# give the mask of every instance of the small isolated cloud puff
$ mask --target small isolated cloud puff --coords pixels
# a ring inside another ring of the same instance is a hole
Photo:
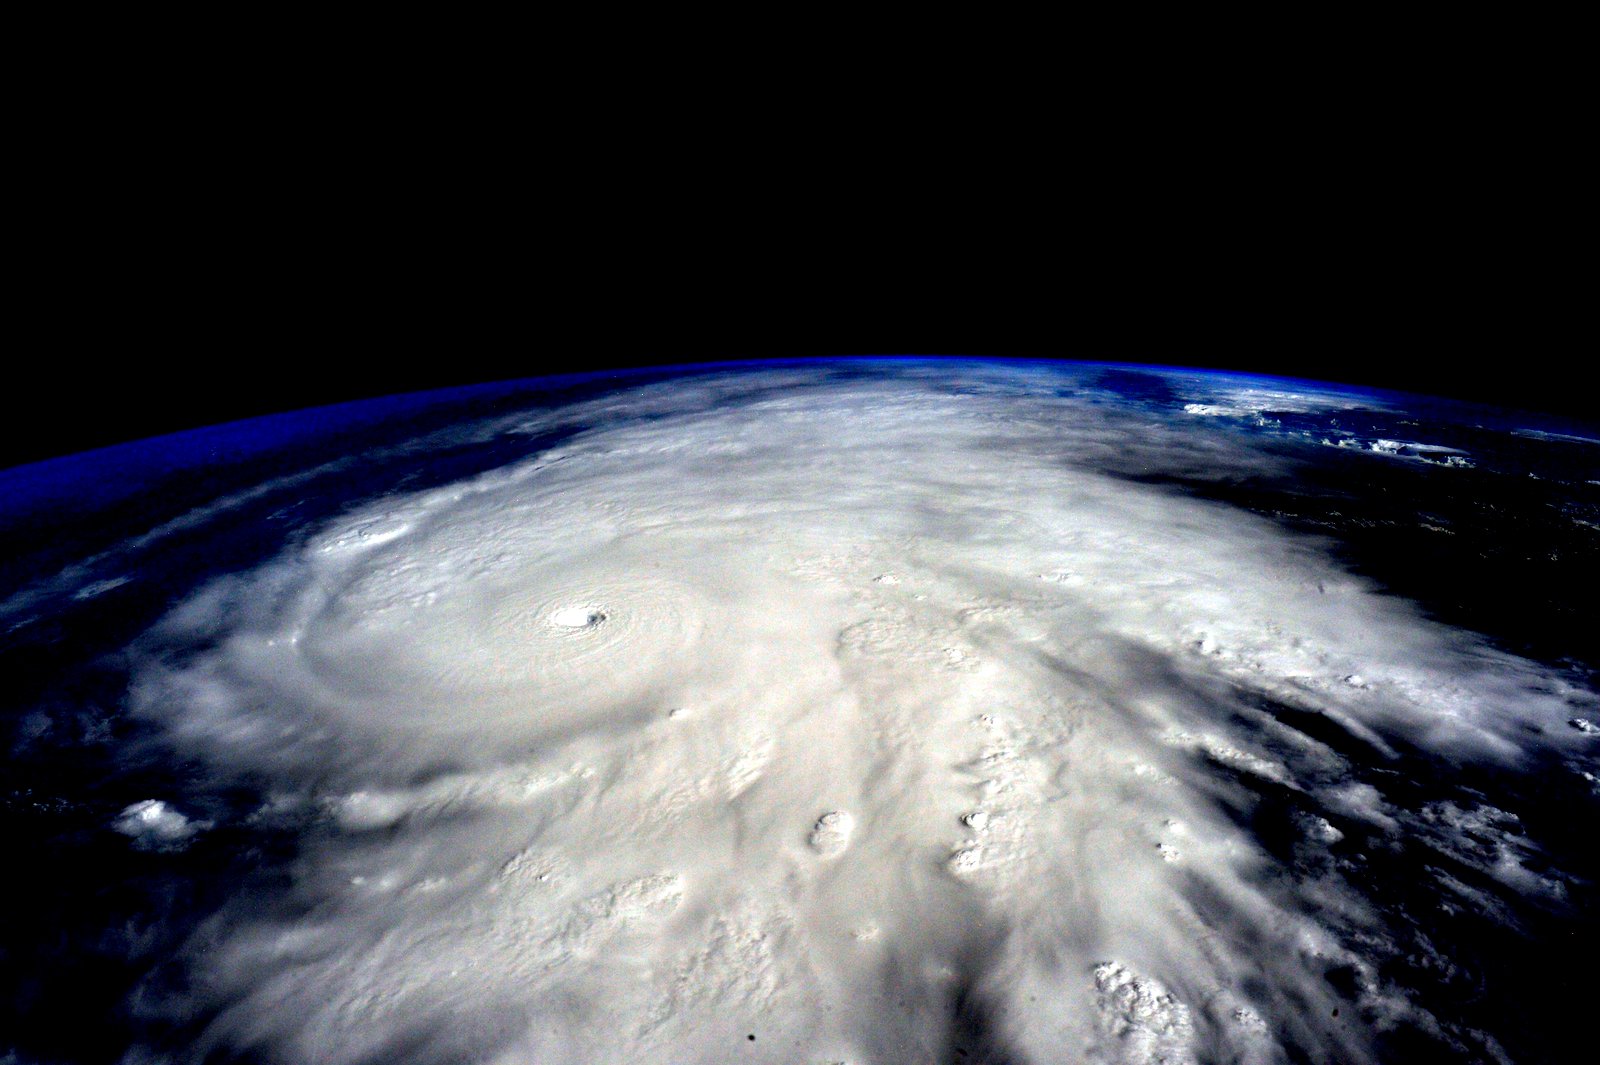
[[[161,800],[151,799],[134,803],[126,807],[111,824],[114,830],[133,839],[137,845],[153,849],[178,847],[186,843],[193,837],[211,826],[209,822],[194,821]]]

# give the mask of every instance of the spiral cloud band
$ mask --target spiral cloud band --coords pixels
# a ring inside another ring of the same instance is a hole
[[[177,609],[146,642],[133,704],[206,766],[269,781],[276,812],[307,824],[290,886],[225,907],[193,945],[193,996],[215,1014],[202,1047],[283,1062],[992,1063],[1374,1061],[1384,1032],[1402,1026],[1492,1061],[1494,1037],[1429,1009],[1386,963],[1429,947],[1349,870],[1353,846],[1434,849],[1490,878],[1560,903],[1565,883],[1492,805],[1391,797],[1382,772],[1411,753],[1516,769],[1531,745],[1585,742],[1563,724],[1583,697],[1544,669],[1435,622],[1336,565],[1325,547],[1252,514],[1150,482],[1149,471],[1241,477],[1289,462],[1199,413],[1158,422],[1089,388],[1042,387],[1036,370],[969,366],[953,389],[946,372],[908,364],[867,374],[781,369],[642,387],[496,428],[535,436],[556,424],[577,427],[557,446],[464,482],[374,501],[295,543],[262,569],[217,581]],[[1292,838],[1267,843],[1259,832],[1262,807],[1280,812]]]

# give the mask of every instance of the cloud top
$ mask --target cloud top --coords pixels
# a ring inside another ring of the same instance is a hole
[[[639,388],[509,427],[538,435],[556,418],[589,426],[554,451],[445,488],[376,500],[302,539],[263,569],[217,582],[177,610],[147,642],[133,702],[217,772],[263,778],[308,820],[292,893],[223,910],[195,946],[196,993],[217,1013],[206,1047],[248,1048],[274,1061],[558,1062],[1279,1061],[1316,1046],[1350,1062],[1374,1059],[1385,1026],[1411,1025],[1455,1046],[1490,1047],[1493,1037],[1432,1016],[1382,963],[1416,944],[1338,864],[1359,845],[1442,847],[1455,863],[1560,902],[1563,879],[1494,808],[1416,804],[1387,794],[1379,771],[1409,756],[1521,767],[1532,745],[1589,742],[1565,724],[1577,695],[1541,669],[1435,625],[1262,518],[1129,479],[1128,473],[1202,468],[1223,477],[1285,466],[1202,418],[1163,417],[1033,369],[913,366],[844,376],[801,368]],[[1262,838],[1262,810],[1291,826],[1283,840]],[[1498,842],[1472,850],[1443,824]]]

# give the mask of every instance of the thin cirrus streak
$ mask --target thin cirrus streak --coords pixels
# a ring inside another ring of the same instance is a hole
[[[1057,396],[1022,372],[993,366],[955,390],[914,369],[835,380],[798,370],[629,391],[559,415],[593,427],[522,463],[347,514],[253,573],[217,581],[174,612],[144,643],[133,706],[217,771],[268,779],[284,808],[312,811],[292,889],[225,908],[194,941],[194,998],[216,1014],[197,1053],[246,1051],[279,1062],[953,1062],[1377,1060],[1385,1031],[1401,1025],[1491,1061],[1495,1036],[1431,1011],[1385,965],[1426,947],[1342,865],[1336,849],[1353,833],[1393,848],[1426,848],[1558,906],[1566,885],[1494,806],[1392,801],[1370,767],[1396,765],[1407,755],[1518,767],[1530,745],[1581,742],[1555,728],[1587,692],[1423,617],[1260,517],[1118,476],[1144,467],[1266,470],[1285,462],[1237,439],[1150,418],[1084,391]],[[1281,810],[1295,838],[1269,848],[1248,816],[1262,802]]]

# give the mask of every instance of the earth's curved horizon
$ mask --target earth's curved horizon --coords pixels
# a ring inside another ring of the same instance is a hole
[[[1566,419],[1321,382],[1166,367],[897,357],[658,367],[481,385],[290,412],[0,471],[0,654],[8,781],[0,824],[24,862],[0,938],[0,1063],[818,1063],[1545,1062],[1590,1030],[1599,763],[1600,431]]]

